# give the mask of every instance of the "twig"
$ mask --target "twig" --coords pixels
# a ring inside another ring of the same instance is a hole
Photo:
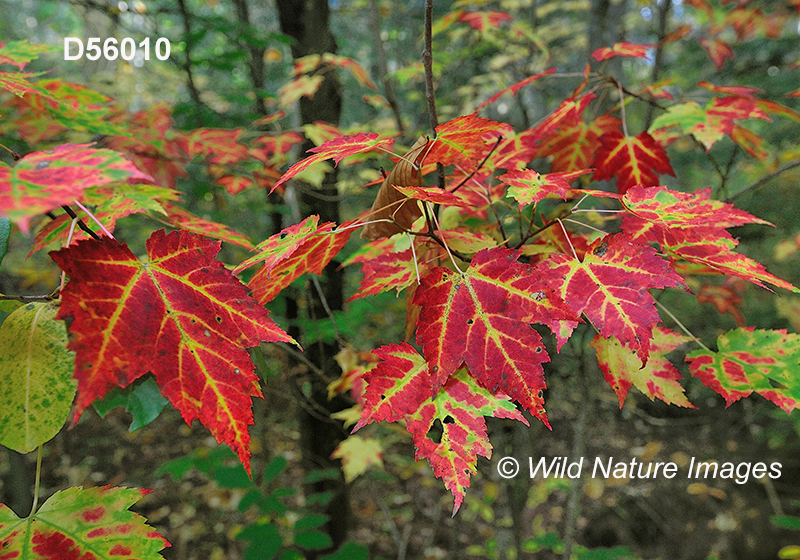
[[[434,139],[436,138],[436,129],[439,123],[437,114],[433,81],[433,73],[432,64],[433,60],[432,51],[432,22],[433,0],[426,0],[425,5],[424,38],[424,46],[422,54],[422,60],[425,72],[426,96],[431,127]],[[438,184],[440,188],[445,189],[445,180],[444,167],[441,163],[437,162],[437,168]]]
[[[82,230],[95,240],[100,241],[101,238],[85,224],[69,206],[63,205],[61,208],[74,220],[80,228]],[[49,217],[54,218],[54,217],[51,213],[47,213]]]
[[[794,168],[800,167],[800,160],[794,161],[762,177],[758,180],[734,194],[724,199],[727,201],[731,201],[735,198],[749,191],[757,188],[768,182],[779,175]]]

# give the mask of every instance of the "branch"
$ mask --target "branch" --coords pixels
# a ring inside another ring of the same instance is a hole
[[[724,199],[729,202],[735,198],[751,190],[758,188],[779,175],[785,172],[800,166],[800,160],[796,160],[762,177],[758,180],[734,194]]]
[[[426,96],[431,128],[433,132],[433,137],[436,138],[436,129],[439,123],[436,109],[434,88],[433,84],[432,55],[432,22],[433,0],[426,0],[425,5],[424,38],[424,48],[422,54],[422,60],[425,72]],[[437,168],[438,184],[441,189],[445,189],[445,179],[444,168],[441,163],[437,163]]]

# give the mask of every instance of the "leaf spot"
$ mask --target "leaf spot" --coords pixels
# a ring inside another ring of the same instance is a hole
[[[470,325],[472,325],[474,322],[474,320],[470,318],[470,319],[467,320],[467,324]]]
[[[39,170],[46,168],[50,166],[51,162],[47,160],[43,160],[43,161],[38,162],[35,167],[38,171]]]
[[[211,337],[211,334],[209,330],[208,329],[204,329],[203,334],[207,337]]]
[[[608,247],[608,243],[604,241],[605,242],[602,242],[600,246],[593,250],[593,254],[601,258],[604,256],[607,251]]]
[[[235,374],[239,374],[240,372],[239,368],[235,368],[234,371]]]
[[[543,291],[539,291],[531,294],[531,298],[535,300],[536,301],[541,301],[545,299],[545,295]]]
[[[453,417],[448,414],[444,419],[443,422],[443,424],[451,424],[455,423],[455,421]]]

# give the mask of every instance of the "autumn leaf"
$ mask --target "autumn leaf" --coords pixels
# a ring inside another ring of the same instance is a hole
[[[417,278],[417,272],[412,251],[409,249],[401,252],[384,252],[375,257],[364,262],[361,270],[364,277],[358,290],[348,301],[354,300],[369,295],[375,295],[395,288],[398,293],[412,283]]]
[[[257,246],[255,250],[257,254],[236,267],[235,272],[238,272],[261,261],[264,265],[253,275],[248,284],[258,302],[263,305],[269,302],[291,283],[302,275],[309,272],[319,275],[346,243],[352,230],[334,231],[334,224],[330,222],[318,225],[318,216],[314,215],[305,219],[302,223],[287,227],[281,232],[272,236]],[[346,228],[348,223],[341,226]]]
[[[698,41],[700,45],[706,52],[709,58],[719,71],[724,66],[726,62],[735,56],[733,51],[729,44],[719,39],[712,37],[701,37]]]
[[[331,159],[337,164],[344,158],[348,156],[373,150],[383,149],[388,151],[394,140],[390,138],[382,138],[376,133],[360,133],[353,136],[341,136],[309,150],[311,155],[291,166],[276,184],[272,187],[271,192],[278,188],[282,184],[316,163]]]
[[[480,31],[485,31],[498,28],[501,23],[513,19],[508,13],[496,11],[474,11],[462,13],[458,18],[458,21],[467,23],[474,29]]]
[[[653,299],[647,289],[685,286],[683,279],[670,268],[668,262],[658,256],[652,247],[633,242],[622,233],[599,238],[590,245],[581,262],[565,254],[552,254],[538,266],[544,281],[566,302],[576,315],[585,314],[603,337],[613,336],[637,354],[642,364],[647,363],[653,326],[660,321]]]
[[[556,172],[568,172],[578,169],[586,169],[590,168],[600,144],[599,137],[608,132],[618,130],[622,122],[614,116],[603,115],[587,123],[581,118],[566,121],[554,131],[541,140],[541,145],[537,155],[541,157],[552,156],[551,171]]]
[[[428,364],[410,345],[403,343],[383,346],[373,352],[382,361],[365,375],[367,386],[362,418],[354,428],[354,432],[371,423],[380,421],[395,422],[404,419],[417,449],[416,459],[425,458],[433,468],[436,476],[442,479],[455,498],[454,514],[461,505],[471,475],[476,473],[477,455],[491,458],[491,450],[483,417],[514,418],[528,425],[524,418],[504,394],[495,395],[481,387],[464,368],[454,373],[431,399],[431,377]],[[429,438],[428,433],[435,424],[443,431],[438,443]]]
[[[271,341],[293,341],[268,316],[267,311],[248,295],[246,289],[215,258],[221,244],[184,231],[165,232],[159,229],[147,240],[148,263],[138,261],[128,247],[108,238],[80,242],[75,246],[50,253],[53,259],[71,278],[62,292],[62,306],[58,318],[69,320],[71,337],[69,348],[76,352],[75,378],[79,381],[73,422],[77,421],[84,409],[95,400],[102,398],[115,386],[125,387],[149,371],[153,373],[163,394],[181,413],[187,424],[197,417],[218,440],[232,446],[249,473],[249,427],[253,422],[250,397],[261,396],[252,362],[245,348]]]
[[[85,206],[92,207],[92,215],[110,232],[114,232],[117,220],[133,214],[152,212],[163,219],[167,214],[161,202],[176,201],[180,194],[175,190],[153,185],[115,183],[99,187],[91,187],[84,190],[81,201]],[[37,233],[29,255],[59,241],[64,246],[72,228],[72,241],[90,237],[83,230],[71,227],[72,219],[67,213],[63,213],[44,225]],[[75,214],[84,221],[88,228],[102,236],[101,230],[92,218],[79,208],[73,208]]]
[[[76,384],[72,376],[74,369],[74,355],[67,350],[67,335],[64,323],[54,319],[59,308],[55,303],[37,303],[21,306],[4,320],[0,328],[0,444],[23,454],[32,451],[55,436],[65,423],[75,395]]]
[[[774,403],[789,414],[800,405],[800,335],[788,333],[784,330],[765,330],[746,327],[735,329],[719,336],[717,342],[717,353],[704,348],[688,354],[686,359],[690,364],[690,371],[706,385],[724,397],[728,406],[740,399],[756,392]]]
[[[643,132],[634,137],[626,136],[619,129],[607,132],[600,137],[600,146],[596,154],[592,165],[595,169],[592,180],[609,180],[615,176],[617,180],[617,189],[620,194],[624,194],[628,189],[636,185],[651,186],[658,185],[658,174],[675,175],[666,152],[653,138],[649,133]]]
[[[413,223],[421,214],[418,204],[397,190],[394,186],[422,186],[422,165],[431,148],[430,140],[423,135],[395,165],[383,181],[374,201],[369,214],[370,222],[365,225],[360,236],[371,241],[390,236],[410,228]]]
[[[334,459],[340,459],[342,462],[342,469],[346,482],[350,483],[359,476],[363,474],[371,467],[383,468],[383,459],[382,461],[383,447],[380,441],[374,438],[366,438],[356,435],[351,435],[337,446],[331,456]]]
[[[765,282],[796,292],[800,291],[795,286],[768,273],[763,265],[733,251],[738,243],[725,229],[751,223],[772,225],[737,208],[731,204],[710,199],[710,189],[704,189],[691,193],[672,191],[665,187],[645,188],[637,186],[629,190],[622,199],[623,205],[633,215],[623,215],[621,229],[634,240],[641,243],[656,243],[673,259],[681,259],[691,263],[703,265],[722,274],[736,276],[765,288]]]
[[[6,216],[18,225],[23,232],[27,233],[31,218],[65,204],[70,204],[77,198],[81,198],[84,188],[104,185],[114,182],[132,180],[152,181],[152,178],[140,171],[120,154],[111,150],[91,148],[89,144],[80,145],[64,144],[51,150],[32,153],[21,159],[13,168],[0,161],[0,215]]]
[[[570,187],[570,183],[582,175],[592,172],[591,168],[563,173],[551,173],[542,175],[531,169],[524,170],[514,170],[498,177],[499,182],[509,185],[508,195],[517,200],[520,210],[526,205],[540,201],[549,195],[555,195],[566,200]]]
[[[474,170],[499,138],[514,135],[511,126],[480,117],[476,114],[463,116],[439,125],[436,129],[436,134],[426,158],[427,162],[437,162],[446,165],[457,165],[468,171]]]
[[[505,395],[492,393],[476,382],[466,369],[461,369],[450,377],[432,400],[428,400],[413,414],[406,416],[406,428],[412,435],[413,442],[416,448],[415,459],[426,459],[431,466],[436,477],[442,479],[446,487],[454,496],[453,517],[463,502],[466,490],[470,485],[470,475],[477,474],[477,459],[480,455],[490,460],[493,449],[489,441],[484,416],[515,419],[528,425],[527,421]],[[433,440],[428,434],[440,426],[442,433],[438,442]]]
[[[667,359],[665,355],[693,339],[661,327],[654,327],[649,359],[643,368],[640,358],[629,349],[622,346],[614,336],[605,338],[597,334],[589,345],[596,350],[598,362],[606,380],[618,396],[621,409],[631,386],[635,386],[652,401],[657,398],[667,403],[690,408],[695,408],[688,400],[680,383],[681,375],[672,363]]]
[[[230,243],[250,250],[253,246],[251,242],[247,237],[232,230],[226,225],[204,219],[193,214],[181,206],[171,202],[164,202],[163,207],[167,215],[161,219],[165,222],[179,229],[191,232],[196,234]]]
[[[544,76],[554,73],[556,69],[555,67],[528,77],[504,89],[492,96],[477,107],[475,111],[479,111],[488,105],[492,103],[507,93],[514,95],[522,88]]]
[[[430,365],[434,391],[443,385],[463,361],[480,383],[492,392],[499,391],[517,401],[547,425],[542,393],[546,388],[541,363],[550,361],[539,334],[531,327],[532,323],[552,324],[560,320],[573,320],[577,318],[545,284],[532,266],[517,261],[520,252],[499,247],[480,251],[476,254],[466,272],[456,272],[440,267],[435,268],[422,279],[413,300],[421,309],[417,323],[417,343],[423,346],[425,358]]]
[[[19,70],[23,70],[26,64],[34,60],[38,59],[39,55],[48,52],[54,52],[58,49],[53,46],[45,44],[34,44],[24,40],[18,41],[9,41],[4,43],[0,43],[0,64],[9,64],[17,66]]]
[[[106,560],[135,558],[139,560],[162,560],[160,550],[171,545],[159,533],[145,523],[145,519],[128,509],[150,491],[144,490],[111,487],[91,488],[74,487],[54,493],[30,518],[21,519],[6,505],[0,503],[0,548],[4,558],[23,558],[47,560],[96,559]]]
[[[620,56],[623,57],[648,58],[648,51],[655,49],[657,45],[651,44],[633,44],[625,42],[619,42],[610,47],[606,47],[600,48],[592,52],[591,55],[597,62]]]

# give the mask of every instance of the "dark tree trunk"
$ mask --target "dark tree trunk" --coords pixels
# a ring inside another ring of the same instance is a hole
[[[300,409],[301,443],[304,463],[308,469],[338,467],[339,463],[329,457],[346,435],[340,423],[331,420],[329,414],[346,407],[344,403],[328,400],[327,383],[341,374],[334,357],[339,350],[338,345],[316,341],[304,344],[305,355],[323,374],[311,377],[312,387],[311,402]],[[295,59],[312,54],[335,53],[337,49],[336,41],[330,29],[328,0],[277,0],[281,30],[293,39],[292,54]],[[339,124],[342,105],[342,91],[335,71],[325,73],[325,79],[316,95],[311,99],[304,97],[300,100],[300,116],[303,124],[320,121]],[[306,184],[297,184],[302,215],[318,214],[321,222],[340,222],[335,170],[326,176],[320,189]],[[326,320],[328,311],[341,310],[343,305],[343,287],[341,271],[337,271],[338,263],[333,262],[325,270],[319,284],[320,290],[313,283],[309,283],[309,301],[307,312],[313,319]],[[325,510],[330,518],[327,528],[336,548],[345,540],[350,522],[350,504],[346,485],[341,476],[335,480],[327,480],[316,484],[312,491],[334,491],[334,497]],[[309,140],[302,147],[303,153],[314,145]]]

